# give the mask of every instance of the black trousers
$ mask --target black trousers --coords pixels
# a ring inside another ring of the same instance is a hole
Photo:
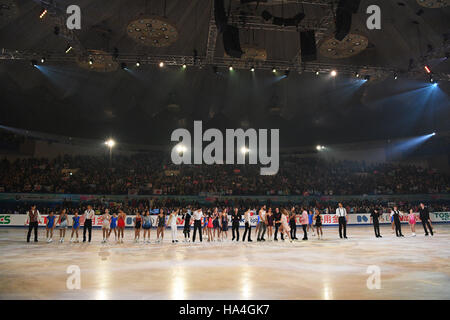
[[[339,217],[339,234],[340,238],[346,238],[346,228],[347,222],[345,217]]]
[[[30,240],[31,235],[33,228],[34,230],[34,241],[38,241],[38,223],[37,221],[35,222],[31,222],[29,223],[29,227],[27,237],[27,242],[31,241]]]
[[[190,238],[190,226],[188,225],[186,226],[185,224],[183,231],[185,238]]]
[[[195,242],[196,237],[196,233],[198,229],[199,234],[200,242],[202,242],[202,233],[201,224],[201,220],[194,220],[194,225],[193,238],[193,242]]]
[[[432,230],[430,222],[427,219],[426,221],[422,220],[422,224],[425,232],[425,235],[429,235],[428,234],[427,226],[429,230],[432,236],[433,234],[433,230]]]
[[[399,219],[394,219],[395,228],[396,234],[396,236],[402,236],[401,225],[401,223]]]
[[[290,225],[291,231],[290,230],[291,239],[296,239],[296,229],[297,231],[296,224],[291,222],[290,221]]]
[[[374,222],[373,224],[374,230],[376,237],[379,237],[380,235],[380,233],[379,222]]]
[[[305,240],[307,240],[308,239],[307,234],[307,225],[304,224],[302,225],[304,237],[302,238]]]
[[[277,236],[279,228],[281,225],[281,223],[275,223],[275,229],[274,236],[274,240],[277,240]],[[280,233],[281,237],[281,240],[284,240],[284,236],[283,233]]]
[[[245,239],[248,231],[248,241],[252,240],[251,239],[251,224],[247,222],[245,224],[245,230],[243,236],[242,241],[245,241]]]
[[[237,239],[238,242],[239,240],[239,222],[233,222],[232,225],[232,240]]]
[[[84,223],[83,232],[83,242],[87,241],[86,240],[86,230],[88,230],[89,236],[89,242],[91,242],[92,230],[92,220],[90,219],[86,219]]]

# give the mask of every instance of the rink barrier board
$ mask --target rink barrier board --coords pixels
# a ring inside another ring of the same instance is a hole
[[[24,227],[28,226],[28,220],[26,215],[4,215],[0,214],[0,227]],[[348,226],[357,225],[371,225],[369,212],[364,214],[348,214]],[[450,223],[450,212],[434,212],[430,214],[431,221],[434,223]],[[322,222],[323,226],[338,226],[338,217],[333,214],[322,214]],[[103,221],[102,216],[99,215],[94,217],[92,224],[93,228],[101,228]],[[379,218],[380,224],[391,224],[390,214],[386,213]],[[134,227],[135,215],[126,217],[125,223],[126,227]],[[42,215],[38,226],[46,226],[47,220],[47,215]],[[259,218],[256,214],[251,217],[251,225],[255,227]],[[177,220],[177,226],[182,229],[184,225],[184,220],[180,216]],[[157,216],[151,216],[152,226],[155,229]],[[408,224],[408,216],[401,216],[401,223]],[[68,215],[68,227],[72,227],[72,217],[74,216]],[[80,226],[84,226],[84,217],[80,215]],[[239,226],[244,228],[245,224],[242,219]],[[231,218],[229,217],[228,227],[231,229]],[[297,226],[301,226],[300,221],[297,221]],[[56,215],[55,222],[58,222],[58,216]],[[166,228],[167,224],[168,218],[166,215]],[[416,222],[420,225],[420,220]],[[204,224],[202,219],[202,228]]]

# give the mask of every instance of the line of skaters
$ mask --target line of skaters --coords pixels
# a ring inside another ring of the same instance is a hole
[[[200,207],[196,210],[184,209],[172,210],[167,220],[164,210],[160,210],[154,227],[149,213],[141,214],[137,212],[134,221],[134,241],[139,243],[142,233],[144,243],[150,243],[151,228],[156,227],[157,236],[156,243],[162,243],[166,227],[170,227],[172,243],[178,243],[178,228],[177,221],[180,216],[184,219],[183,233],[185,242],[191,242],[191,227],[193,226],[192,242],[196,241],[197,235],[201,243],[205,234],[208,242],[215,241],[228,241],[229,222],[231,219],[232,241],[240,241],[240,224],[243,217],[245,226],[242,241],[252,242],[251,235],[252,231],[251,214],[257,211],[248,209],[243,215],[238,208],[233,209],[230,220],[227,208],[221,211],[217,208],[205,215]],[[300,221],[303,231],[303,241],[308,240],[308,231],[319,239],[323,238],[322,224],[323,220],[322,215],[318,209],[313,211],[301,210],[300,214],[292,207],[290,211],[285,208],[272,210],[263,205],[258,211],[255,233],[258,242],[264,242],[267,234],[268,240],[278,241],[278,232],[282,241],[286,239],[291,242],[297,239],[297,221]],[[397,206],[393,207],[390,214],[391,218],[392,232],[398,237],[404,237],[401,228],[401,216],[407,215],[407,219],[411,229],[412,236],[416,236],[415,229],[416,222],[421,221],[425,232],[425,236],[434,235],[428,208],[421,202],[418,217],[411,208],[408,213],[401,212]],[[108,242],[113,232],[115,241],[123,244],[126,215],[123,210],[111,215],[106,208],[102,218],[102,243]],[[64,208],[57,217],[52,211],[47,217],[46,228],[47,242],[53,242],[53,232],[58,224],[60,236],[59,242],[64,242],[69,218]],[[27,213],[29,225],[26,242],[29,242],[34,229],[34,241],[38,243],[38,223],[41,217],[39,212],[34,204]],[[84,213],[83,242],[91,242],[92,236],[92,220],[96,214],[89,204]],[[347,239],[348,212],[340,202],[335,214],[338,218],[339,226],[339,238]],[[72,217],[71,242],[79,242],[80,216],[77,212]],[[379,222],[381,211],[375,208],[370,215],[376,237],[381,238]]]

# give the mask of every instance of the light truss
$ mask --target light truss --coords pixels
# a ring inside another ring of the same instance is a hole
[[[265,70],[269,71],[275,68],[280,72],[287,70],[294,71],[301,73],[311,72],[328,73],[335,69],[340,74],[353,75],[357,72],[367,74],[367,75],[385,73],[391,75],[397,74],[402,77],[413,78],[424,76],[424,71],[419,71],[401,72],[398,68],[391,67],[360,65],[348,65],[329,63],[310,62],[299,65],[293,61],[279,60],[254,61],[223,57],[215,57],[213,62],[208,62],[206,56],[199,56],[195,58],[193,56],[177,55],[157,55],[156,54],[121,54],[117,60],[118,63],[126,63],[131,65],[139,61],[141,65],[141,69],[145,65],[152,65],[157,66],[162,61],[166,67],[179,67],[183,66],[203,68],[203,67],[214,66],[220,68],[227,68],[232,65],[234,70],[250,70],[251,67],[257,70]],[[45,55],[46,59],[46,64],[53,63],[57,64],[72,63],[77,63],[77,56],[69,54],[45,52],[39,52],[1,49],[0,54],[0,60],[4,61],[25,61],[38,60]],[[434,73],[433,78],[438,81],[450,81],[450,74],[438,73]],[[108,53],[104,55],[112,55]]]
[[[206,60],[208,63],[212,63],[214,59],[216,46],[217,41],[218,31],[216,24],[214,12],[214,1],[212,1],[211,10],[211,14],[209,24],[208,35],[206,53]]]

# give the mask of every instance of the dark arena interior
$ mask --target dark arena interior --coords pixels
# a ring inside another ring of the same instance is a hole
[[[450,298],[450,0],[260,0],[0,0],[0,300],[169,300],[173,303],[239,300],[277,301],[300,300],[445,300]],[[191,312],[175,304],[170,317]]]

